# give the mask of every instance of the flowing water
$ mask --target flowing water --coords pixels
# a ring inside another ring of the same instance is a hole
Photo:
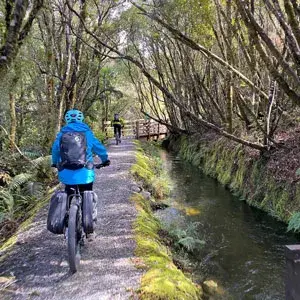
[[[193,265],[194,273],[202,280],[213,279],[229,293],[232,299],[284,299],[284,276],[285,268],[284,245],[298,243],[297,238],[291,234],[287,234],[285,225],[275,220],[261,211],[250,207],[213,179],[205,175],[197,168],[186,162],[180,160],[173,155],[162,151],[162,157],[173,183],[173,190],[170,201],[170,207],[157,213],[164,223],[172,227],[178,227],[189,232],[188,228],[193,228],[190,233],[194,239],[205,240],[206,244],[202,247],[198,246],[196,251],[189,258]]]

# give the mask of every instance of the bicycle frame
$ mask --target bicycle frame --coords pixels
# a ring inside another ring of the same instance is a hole
[[[76,189],[72,188],[70,189],[75,191],[74,192],[74,193],[69,195],[67,201],[68,205],[67,209],[69,212],[70,207],[72,204],[76,204],[79,207],[81,207],[82,201],[82,197],[80,193],[78,185],[76,185]]]
[[[67,239],[68,249],[68,257],[69,265],[71,273],[77,272],[80,261],[80,246],[84,245],[84,240],[85,234],[83,234],[83,209],[82,207],[83,203],[83,199],[80,193],[79,185],[76,186],[69,189],[73,192],[68,195],[67,202],[65,221],[65,235]],[[97,169],[107,166],[102,164],[94,164],[94,167]]]

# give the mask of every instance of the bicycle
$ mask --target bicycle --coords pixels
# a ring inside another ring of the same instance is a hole
[[[80,262],[80,249],[84,244],[84,239],[87,234],[94,230],[90,228],[84,228],[89,224],[93,224],[92,215],[93,215],[91,211],[88,213],[82,213],[87,209],[92,209],[92,207],[86,207],[79,190],[78,184],[74,190],[73,188],[74,193],[68,196],[67,205],[67,211],[66,222],[65,224],[67,233],[65,233],[67,240],[68,256],[69,266],[71,273],[77,272]],[[105,166],[102,164],[94,164],[95,168],[99,169]],[[86,234],[83,234],[84,230]],[[91,231],[87,233],[86,231]]]

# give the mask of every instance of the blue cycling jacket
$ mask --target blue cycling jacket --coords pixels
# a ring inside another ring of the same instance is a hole
[[[60,140],[63,133],[72,131],[75,132],[85,132],[87,143],[87,162],[93,162],[93,153],[99,156],[102,162],[107,161],[108,157],[106,149],[101,142],[97,139],[95,137],[88,125],[82,122],[73,122],[75,123],[70,123],[63,127],[57,135],[55,140],[52,146],[52,163],[57,165],[61,161],[60,152]],[[58,172],[59,181],[63,183],[68,185],[81,184],[86,184],[90,183],[94,181],[95,176],[94,169],[90,170],[85,167],[77,170],[62,169],[64,170]]]

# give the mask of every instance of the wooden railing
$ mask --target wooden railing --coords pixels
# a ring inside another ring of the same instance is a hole
[[[122,130],[122,134],[124,138],[129,137],[139,139],[146,139],[148,140],[164,138],[167,134],[168,130],[166,126],[152,120],[145,120],[141,119],[139,120],[125,121],[124,123],[124,127]],[[113,136],[113,128],[110,121],[104,121],[103,124],[103,129],[107,136]]]

